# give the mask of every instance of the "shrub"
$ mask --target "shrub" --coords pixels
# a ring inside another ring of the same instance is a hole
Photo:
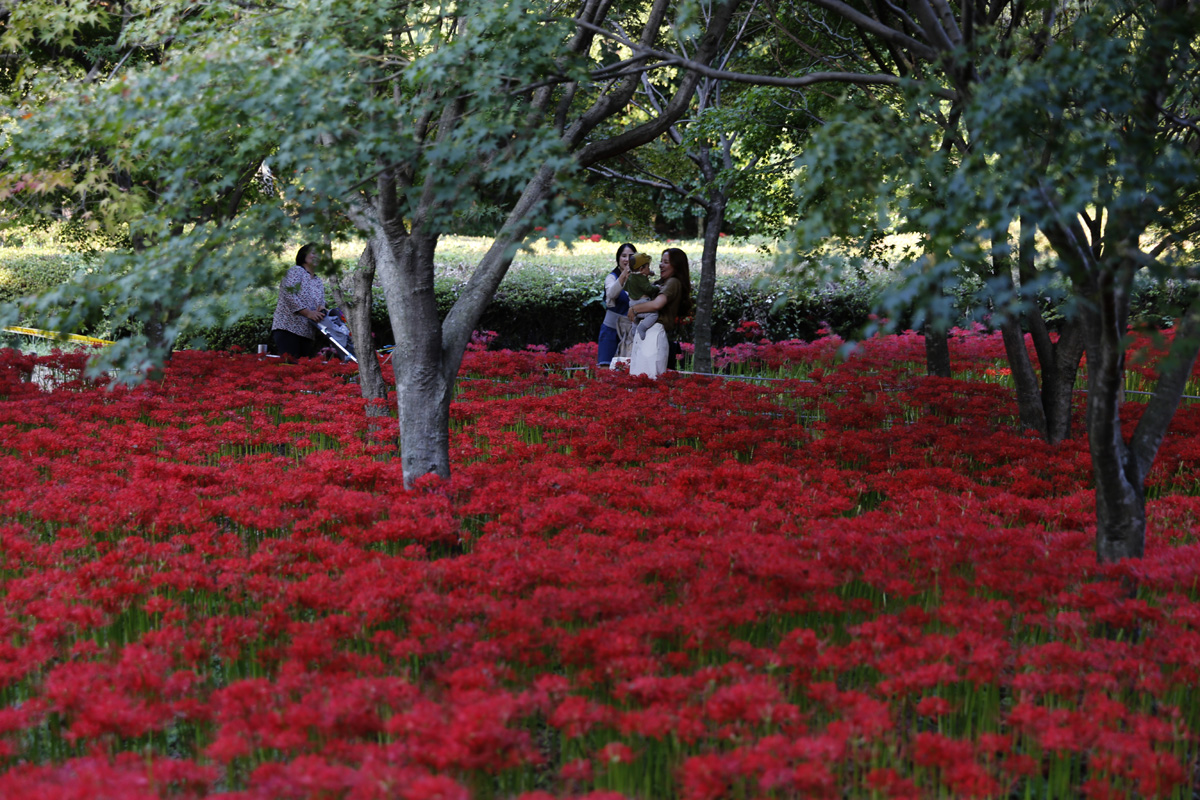
[[[13,302],[24,296],[44,292],[69,280],[73,275],[95,263],[95,257],[87,254],[54,252],[47,250],[23,248],[0,248],[0,303]]]
[[[479,328],[497,332],[492,348],[522,349],[528,345],[543,345],[554,351],[595,339],[604,315],[602,296],[603,272],[571,272],[554,260],[546,266],[529,266],[510,272],[482,317]],[[763,288],[753,273],[719,277],[714,296],[712,343],[719,348],[743,341],[737,327],[747,319],[759,324],[765,337],[774,341],[794,339],[812,341],[824,326],[847,338],[867,323],[877,286],[865,281],[782,298],[784,290],[778,287]],[[0,248],[0,302],[53,287],[94,262],[94,256],[28,249]],[[246,299],[251,308],[238,322],[224,326],[184,332],[179,346],[200,346],[212,350],[246,349],[271,341],[271,321],[275,305],[274,289],[262,289]],[[1131,320],[1153,327],[1167,327],[1197,292],[1196,284],[1181,282],[1139,282],[1134,294]],[[465,271],[451,269],[434,284],[439,312],[443,319],[465,285]],[[375,290],[372,314],[373,345],[377,348],[394,342],[382,290]],[[1044,308],[1052,325],[1058,318],[1058,311],[1052,302]],[[353,268],[354,259],[338,259],[343,272]],[[690,325],[685,325],[680,338],[686,341],[694,336]],[[967,296],[974,287],[963,284],[962,293]],[[326,298],[331,306],[336,302],[331,294]]]

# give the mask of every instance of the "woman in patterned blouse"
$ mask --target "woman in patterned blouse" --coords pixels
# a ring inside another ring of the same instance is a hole
[[[289,268],[281,283],[277,305],[272,324],[272,334],[278,355],[296,358],[309,357],[313,354],[316,329],[314,324],[324,319],[326,313],[324,283],[315,273],[319,258],[317,246],[311,242],[301,247],[296,256],[296,266]]]

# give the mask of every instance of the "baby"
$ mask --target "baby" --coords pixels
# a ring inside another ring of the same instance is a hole
[[[651,283],[650,278],[654,276],[650,269],[651,257],[646,253],[637,253],[630,257],[630,266],[631,272],[625,283],[625,289],[629,296],[631,305],[652,299],[659,293],[659,288]],[[657,311],[637,315],[637,330],[641,339],[645,340],[646,332],[657,322],[658,316]]]

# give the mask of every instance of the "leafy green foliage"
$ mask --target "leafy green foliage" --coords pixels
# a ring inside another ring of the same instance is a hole
[[[890,289],[881,296],[880,313],[895,321],[902,309],[916,305],[919,316],[944,324],[953,318],[955,287],[971,272],[986,282],[986,290],[978,293],[980,313],[1018,315],[1063,279],[1081,287],[1086,254],[1056,245],[1058,259],[1045,262],[1047,270],[1013,288],[1009,280],[991,280],[991,256],[1011,253],[1010,228],[1020,213],[1044,228],[1097,215],[1092,233],[1098,257],[1112,265],[1131,237],[1151,228],[1164,233],[1184,229],[1197,212],[1197,164],[1186,137],[1166,133],[1166,127],[1147,125],[1146,98],[1161,69],[1190,75],[1195,59],[1187,54],[1188,33],[1156,21],[1148,4],[1133,2],[1076,10],[1035,59],[1029,52],[1040,28],[1032,27],[1023,41],[1028,47],[1002,48],[989,44],[985,34],[974,55],[977,81],[959,107],[958,123],[947,128],[945,85],[936,79],[911,84],[894,106],[881,105],[867,112],[849,107],[832,116],[800,158],[797,185],[801,206],[791,272],[819,284],[844,279],[848,273],[813,269],[831,263],[830,251],[843,252],[848,268],[872,256],[871,248],[884,234],[915,233],[920,242],[902,261]],[[1182,250],[1143,260],[1155,280],[1177,274]],[[1163,104],[1194,108],[1194,84],[1175,81]],[[956,138],[970,146],[949,146]],[[1112,243],[1100,248],[1102,235]]]
[[[78,272],[96,265],[96,257],[81,254],[43,251],[33,248],[0,248],[0,303],[12,303],[27,295],[45,292],[67,281]]]
[[[130,239],[145,249],[111,255],[102,268],[82,282],[63,286],[5,318],[42,313],[44,326],[73,331],[108,313],[123,330],[150,319],[162,321],[168,346],[183,330],[236,323],[247,289],[270,285],[285,240],[349,233],[360,189],[369,185],[381,164],[409,164],[422,179],[405,188],[409,200],[431,195],[439,201],[411,223],[430,231],[452,230],[517,190],[533,162],[566,172],[571,163],[554,131],[530,125],[521,88],[579,68],[559,57],[559,46],[573,29],[567,22],[546,18],[534,3],[460,2],[452,19],[422,5],[387,7],[368,2],[324,3],[302,0],[283,8],[216,2],[195,10],[185,3],[135,4],[140,14],[122,33],[122,47],[174,37],[161,62],[124,69],[111,81],[92,83],[46,76],[43,94],[56,99],[10,119],[5,130],[11,156],[0,182],[0,199],[19,199],[49,214],[63,191],[81,200],[81,218],[98,232],[129,226]],[[163,345],[135,337],[124,345],[134,362],[146,365],[164,357]],[[548,226],[574,216],[562,202],[544,209]],[[276,179],[269,184],[254,175],[265,161]],[[450,114],[459,121],[439,136],[437,122]],[[379,90],[399,73],[399,92]]]

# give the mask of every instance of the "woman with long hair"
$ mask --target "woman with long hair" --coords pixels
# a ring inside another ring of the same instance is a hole
[[[663,251],[660,263],[659,293],[653,299],[630,306],[628,316],[631,321],[640,313],[658,312],[658,322],[662,324],[667,334],[670,347],[668,361],[668,368],[678,369],[681,356],[681,348],[677,339],[678,322],[692,313],[690,269],[687,255],[680,248],[669,248]]]
[[[616,256],[616,267],[605,276],[604,297],[606,313],[598,335],[598,367],[608,367],[616,354],[620,343],[627,338],[627,333],[633,323],[626,317],[629,306],[629,297],[624,288],[630,273],[630,259],[637,251],[635,246],[629,243],[624,243],[619,246]]]

